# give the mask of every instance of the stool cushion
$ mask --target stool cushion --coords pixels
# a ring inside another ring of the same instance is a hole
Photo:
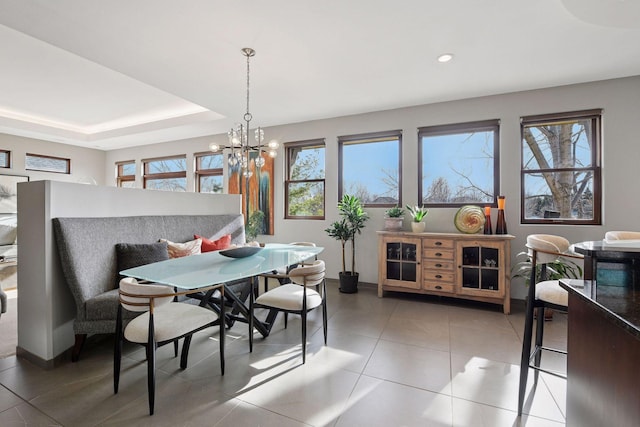
[[[285,310],[302,310],[303,294],[304,290],[302,286],[294,284],[285,284],[260,295],[256,300],[257,304]],[[307,288],[307,309],[311,309],[317,307],[322,304],[322,298],[317,291]]]
[[[548,280],[537,283],[536,285],[535,299],[562,306],[568,306],[568,292],[561,288],[558,280]]]

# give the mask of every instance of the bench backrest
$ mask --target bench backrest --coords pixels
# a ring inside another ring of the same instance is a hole
[[[83,307],[85,301],[98,295],[116,288],[118,275],[115,245],[119,243],[153,243],[162,238],[175,242],[193,241],[194,233],[214,240],[231,233],[233,244],[242,244],[245,240],[243,216],[239,214],[232,215],[187,215],[165,216],[102,217],[90,218],[53,218],[53,226],[63,273],[66,281],[75,299],[79,312]]]

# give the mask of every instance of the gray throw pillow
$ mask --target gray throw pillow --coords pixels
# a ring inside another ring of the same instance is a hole
[[[167,242],[156,242],[158,243],[143,244],[121,243],[116,244],[117,268],[118,273],[123,270],[169,259]],[[119,287],[119,282],[124,276],[118,274],[118,281],[115,287]]]

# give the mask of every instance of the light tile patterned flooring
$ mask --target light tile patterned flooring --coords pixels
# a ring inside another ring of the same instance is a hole
[[[320,310],[315,310],[311,317],[307,364],[300,365],[300,319],[290,318],[288,329],[284,330],[281,314],[268,339],[258,336],[253,353],[248,352],[247,324],[237,322],[228,332],[226,375],[220,376],[216,329],[205,330],[194,337],[187,370],[179,370],[179,358],[174,358],[172,345],[158,349],[156,412],[152,418],[148,415],[144,350],[137,346],[126,346],[119,394],[113,395],[112,340],[107,337],[89,342],[79,363],[66,362],[54,369],[44,370],[14,356],[0,359],[0,426],[7,426],[279,426],[333,426],[340,427],[367,426],[564,426],[566,382],[543,374],[535,392],[529,396],[523,417],[518,419],[516,412],[523,319],[523,309],[518,303],[510,316],[503,315],[498,306],[393,293],[380,300],[373,286],[361,286],[358,294],[340,294],[335,281],[329,281],[329,345],[323,346]],[[548,345],[566,346],[566,316],[556,314],[553,321],[546,324],[545,333]],[[564,358],[544,355],[543,364],[564,370]]]

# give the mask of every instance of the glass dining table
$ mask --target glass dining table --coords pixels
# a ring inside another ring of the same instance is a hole
[[[194,298],[205,299],[209,306],[219,313],[225,313],[225,319],[229,326],[236,320],[247,322],[251,314],[245,302],[248,294],[245,290],[252,292],[256,289],[258,275],[301,263],[321,253],[324,248],[320,247],[301,246],[285,244],[269,243],[255,254],[242,258],[234,258],[225,256],[218,251],[210,252],[162,261],[120,271],[121,275],[175,287],[184,290],[194,290]],[[224,298],[216,301],[212,294],[204,295],[197,289],[217,284],[224,284]],[[273,319],[264,322],[254,317],[254,325],[264,338],[268,336]],[[225,301],[232,305],[232,310],[226,314],[223,305]],[[249,282],[249,287],[239,285]]]

